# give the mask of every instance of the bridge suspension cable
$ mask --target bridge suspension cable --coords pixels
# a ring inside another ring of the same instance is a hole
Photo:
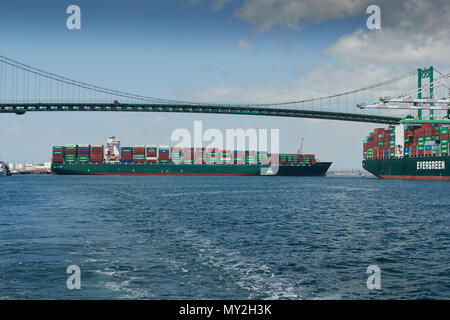
[[[344,118],[373,119],[383,120],[385,116],[389,123],[395,118],[401,118],[412,113],[408,110],[393,110],[391,114],[386,115],[386,110],[372,109],[359,109],[356,105],[364,105],[380,101],[380,97],[394,97],[399,98],[417,94],[417,70],[391,79],[358,89],[330,95],[300,100],[292,99],[284,102],[266,103],[236,103],[198,102],[150,97],[98,86],[75,80],[36,68],[7,57],[0,55],[0,112],[11,112],[22,113],[28,111],[149,111],[176,112],[200,112],[207,113],[211,112],[247,114],[259,114],[264,111],[269,115],[276,115],[285,116],[289,113],[303,116],[334,119],[336,114],[342,114]],[[448,79],[449,75],[434,71],[442,76],[435,81],[435,94],[439,89],[448,88],[442,79]]]

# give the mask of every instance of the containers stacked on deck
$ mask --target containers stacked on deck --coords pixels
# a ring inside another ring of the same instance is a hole
[[[438,154],[437,149],[440,140],[439,135],[431,125],[432,124],[424,124],[419,127],[415,126],[405,126],[404,135],[404,151],[403,153],[405,157],[413,156],[411,157],[430,155],[434,155]]]
[[[233,153],[234,164],[245,164],[245,152],[241,151],[236,151],[236,149]]]
[[[387,129],[379,128],[368,135],[363,144],[363,159],[376,159],[400,157],[416,157],[429,156],[448,155],[449,133],[449,127],[438,123],[424,123],[426,124],[405,125],[403,132],[403,139],[399,136],[401,145],[396,138],[396,128],[392,126]]]
[[[245,164],[253,165],[257,164],[257,154],[259,153],[252,151],[246,151],[245,154]]]
[[[280,164],[285,165],[291,165],[293,164],[292,155],[293,154],[289,154],[281,153],[280,156]]]
[[[146,148],[146,162],[149,163],[156,163],[158,158],[157,157],[157,153],[158,151],[156,146],[154,145],[147,145]]]
[[[222,150],[221,155],[221,163],[226,164],[233,164],[234,161],[233,156],[233,152],[230,150]]]
[[[183,164],[193,164],[194,160],[194,148],[183,148],[182,158],[183,160]]]
[[[366,159],[376,158],[391,157],[395,157],[395,127],[392,126],[387,129],[381,128],[377,128],[374,132],[369,134],[364,141],[363,148],[363,154]]]
[[[89,157],[90,151],[90,146],[88,145],[78,145],[77,152],[77,162],[82,163],[88,163],[90,159]]]
[[[67,163],[75,163],[76,161],[76,156],[77,146],[75,145],[66,145],[64,149],[64,162]]]
[[[364,141],[363,146],[363,153],[364,159],[381,158],[395,157],[395,127],[391,126],[388,129],[380,128],[375,129],[374,132],[369,134]]]
[[[204,148],[195,148],[194,151],[194,164],[202,164],[206,163],[205,154],[206,149]]]
[[[52,162],[55,163],[63,163],[64,161],[64,147],[62,146],[53,146],[52,151]]]
[[[270,164],[271,161],[270,156],[267,152],[259,152],[257,156],[257,164],[261,164],[265,165]]]
[[[135,146],[133,149],[133,162],[136,163],[144,163],[145,161],[145,147],[143,146]]]
[[[434,123],[436,124],[424,124],[419,127],[415,127],[411,126],[405,127],[405,149],[406,147],[410,148],[410,156],[425,156],[448,155],[449,130],[449,126],[444,126]],[[408,146],[406,143],[406,137],[408,137]],[[408,156],[405,150],[405,156]]]
[[[215,148],[209,148],[205,150],[205,156],[207,165],[208,164],[217,164],[222,163],[220,155],[219,149]]]
[[[316,163],[315,156],[316,155],[310,154],[306,154],[304,155],[303,156],[303,164],[306,165],[314,165]]]
[[[90,159],[90,145],[66,145],[65,147],[61,146],[53,146],[52,163],[74,163],[76,162],[81,163],[89,163]],[[94,163],[96,158],[94,157]]]
[[[172,162],[172,163],[176,164],[180,164],[183,162],[182,149],[183,148],[176,147],[172,147],[170,153],[170,158]]]
[[[92,145],[91,148],[90,157],[90,161],[93,163],[101,163],[103,162],[104,150],[103,145]]]
[[[133,159],[133,147],[121,147],[121,162],[124,163],[132,163]]]
[[[273,158],[278,159],[280,165],[311,165],[315,164],[315,160],[314,155],[288,154],[270,154],[266,152],[221,150],[217,148],[180,148],[176,147],[147,145],[148,146],[120,147],[120,162],[125,163],[150,163],[173,164],[201,164],[216,165],[220,164],[257,165],[269,165]],[[52,150],[52,162],[57,163],[100,163],[104,162],[104,152],[105,150],[103,145],[66,145],[65,147],[59,146],[54,146]],[[448,153],[448,127],[446,130],[447,139],[445,143],[446,152]]]
[[[305,165],[310,166],[308,165],[312,165],[316,164],[315,155],[311,154],[288,154],[282,153],[280,154],[279,155],[279,161],[281,165],[301,165],[301,166]]]
[[[158,148],[158,163],[169,163],[170,161],[170,150],[169,146],[164,145],[160,145]]]

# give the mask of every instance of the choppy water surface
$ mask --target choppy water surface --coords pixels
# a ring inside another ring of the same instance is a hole
[[[450,184],[446,182],[414,181],[389,181],[366,178],[218,177],[13,176],[0,179],[0,299],[70,299],[74,298],[107,299],[131,298],[138,299],[388,299],[450,298]],[[69,290],[66,285],[68,265],[78,265],[81,269],[81,290]],[[381,290],[368,290],[366,268],[375,264],[381,268]]]

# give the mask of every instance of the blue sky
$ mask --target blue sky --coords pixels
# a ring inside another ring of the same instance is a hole
[[[394,39],[403,30],[390,17],[386,17],[386,28],[373,35],[366,28],[366,1],[357,1],[354,8],[331,7],[327,1],[289,0],[280,5],[279,0],[211,1],[207,0],[135,1],[43,1],[3,2],[0,6],[0,54],[53,73],[105,87],[161,98],[223,102],[263,102],[267,99],[274,101],[308,98],[308,91],[298,87],[312,75],[314,88],[325,87],[324,93],[332,94],[382,80],[368,76],[363,79],[351,75],[367,65],[363,51],[351,59],[353,52],[349,46],[361,40],[358,29],[373,40],[375,46]],[[104,143],[108,135],[119,135],[124,145],[145,144],[170,144],[170,133],[177,128],[193,128],[193,120],[203,120],[205,128],[280,128],[281,150],[285,152],[295,152],[301,135],[305,138],[304,152],[316,154],[334,162],[334,169],[360,169],[362,139],[375,125],[285,118],[178,114],[137,114],[93,113],[36,114],[30,113],[23,116],[5,115],[0,116],[0,158],[13,162],[49,160],[51,145],[75,143]],[[395,55],[391,61],[370,61],[371,65],[388,78],[401,72],[414,70],[418,63],[441,63],[441,57],[430,53],[418,58],[414,56],[399,64]],[[81,7],[82,30],[68,30],[66,26],[66,7],[75,3]],[[333,74],[349,74],[348,81],[332,84]],[[292,11],[282,7],[288,3],[292,3]],[[351,63],[344,62],[350,57]]]

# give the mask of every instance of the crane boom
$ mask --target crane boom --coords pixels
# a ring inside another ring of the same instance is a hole
[[[304,137],[301,137],[300,148],[299,146],[298,154],[302,154],[303,145],[304,139]]]

